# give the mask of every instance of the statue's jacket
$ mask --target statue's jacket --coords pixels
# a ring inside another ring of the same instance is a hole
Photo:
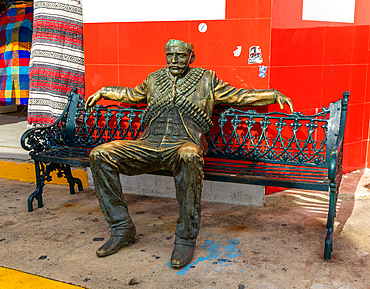
[[[252,106],[258,106],[276,103],[276,89],[257,90],[238,89],[217,78],[214,71],[198,68],[190,68],[185,76],[177,79],[169,72],[167,67],[152,73],[139,85],[133,88],[111,86],[102,88],[100,92],[104,99],[113,100],[131,104],[146,103],[148,105],[143,115],[146,128],[139,138],[144,139],[149,136],[152,123],[163,111],[169,107],[175,107],[179,112],[183,124],[188,134],[194,142],[200,146],[205,155],[208,149],[207,143],[205,135],[213,125],[211,119],[214,107],[217,105],[227,105],[239,107]]]

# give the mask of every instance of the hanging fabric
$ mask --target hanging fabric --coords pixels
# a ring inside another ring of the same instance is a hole
[[[60,116],[66,104],[68,95],[73,87],[77,87],[77,93],[84,97],[84,66],[83,33],[82,8],[80,1],[66,0],[56,0],[48,1],[34,0],[34,30],[32,39],[32,43],[30,67],[30,94],[28,110],[28,122],[31,126],[51,124]]]
[[[32,33],[33,9],[33,3],[27,4],[19,4],[11,5],[0,17],[0,81],[1,85],[0,96],[0,105],[25,105],[28,103],[29,91],[29,69],[30,53]]]

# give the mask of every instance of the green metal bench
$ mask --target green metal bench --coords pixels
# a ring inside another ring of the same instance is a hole
[[[260,113],[253,110],[244,111],[229,107],[217,108],[213,116],[215,125],[207,137],[209,148],[204,167],[205,179],[218,181],[310,190],[329,191],[330,195],[324,258],[331,259],[334,221],[338,191],[342,176],[343,141],[349,93],[345,91],[343,98],[314,115],[304,115],[300,113],[287,114],[278,112]],[[39,208],[43,206],[42,195],[45,182],[51,180],[50,172],[57,170],[57,177],[64,177],[68,180],[71,195],[75,193],[74,186],[78,185],[78,190],[82,191],[82,182],[72,176],[70,165],[89,167],[89,153],[94,146],[117,139],[136,139],[145,128],[141,117],[145,107],[134,107],[129,108],[113,105],[104,106],[98,105],[93,113],[84,111],[84,101],[72,90],[63,113],[56,122],[49,126],[29,129],[22,135],[21,144],[24,149],[30,151],[31,158],[34,160],[36,173],[36,190],[28,197],[28,210],[33,211],[32,201],[36,198]],[[153,174],[170,175],[170,172],[158,171]]]

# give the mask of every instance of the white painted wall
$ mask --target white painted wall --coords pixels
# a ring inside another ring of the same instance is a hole
[[[354,23],[355,9],[355,4],[356,0],[303,0],[303,5],[302,20],[322,21],[337,22]]]
[[[211,181],[204,181],[203,184],[202,201],[217,202],[241,205],[264,206],[265,187],[263,186],[234,183]],[[120,177],[123,193],[129,194],[171,198],[175,198],[176,189],[175,188],[173,177],[144,174],[139,176],[130,176],[120,175]],[[94,188],[91,171],[90,168],[87,168],[89,188]]]
[[[170,21],[193,20],[219,20],[225,19],[226,0],[190,0],[184,1],[162,0],[107,0],[103,1],[99,0],[85,0],[83,3],[83,11],[84,23],[115,22],[131,22],[154,21]]]

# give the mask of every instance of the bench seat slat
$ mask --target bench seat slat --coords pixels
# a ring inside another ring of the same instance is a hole
[[[205,180],[209,180],[231,182],[252,184],[259,185],[266,185],[267,181],[270,186],[287,187],[315,190],[327,190],[328,186],[327,173],[327,169],[318,168],[314,169],[305,167],[291,166],[282,167],[270,164],[258,163],[245,163],[219,162],[211,160],[206,160],[204,168]],[[35,160],[39,161],[63,164],[71,164],[79,166],[90,166],[88,155],[91,149],[64,146],[39,153],[35,156]],[[151,174],[172,176],[171,172],[158,171]]]
[[[232,176],[237,176],[235,175],[244,176],[256,176],[265,178],[267,183],[267,180],[272,179],[281,179],[293,181],[317,182],[327,182],[327,177],[326,177],[322,175],[311,175],[299,174],[299,173],[292,175],[294,174],[286,174],[278,172],[279,171],[273,172],[267,172],[263,173],[262,171],[259,172],[254,170],[252,171],[237,171],[233,170],[227,171],[223,170],[220,168],[211,167],[209,168],[205,167],[204,170],[209,172],[214,171],[218,173],[228,174]]]
[[[37,161],[50,162],[62,164],[68,164],[80,166],[90,166],[89,159],[89,150],[87,149],[76,148],[64,146],[63,147],[55,148],[45,151],[39,153],[33,158]]]
[[[312,181],[326,180],[328,175],[327,169],[320,169],[313,171],[307,170],[303,167],[293,167],[287,168],[275,167],[267,166],[263,164],[256,166],[245,166],[227,167],[222,164],[218,163],[211,163],[206,162],[203,170],[215,170],[219,172],[223,172],[233,174],[237,173],[255,175],[263,176],[268,177],[278,176],[286,178],[296,179],[299,180],[300,178],[307,179],[312,179]]]
[[[299,182],[295,181],[280,179],[268,178],[268,182],[267,182],[266,177],[251,176],[241,175],[239,174],[230,176],[230,174],[211,171],[205,171],[205,179],[207,180],[227,182],[248,184],[265,186],[268,183],[268,186],[277,187],[290,188],[311,190],[324,191],[328,189],[328,183],[320,182],[307,182],[303,181],[303,180]]]

